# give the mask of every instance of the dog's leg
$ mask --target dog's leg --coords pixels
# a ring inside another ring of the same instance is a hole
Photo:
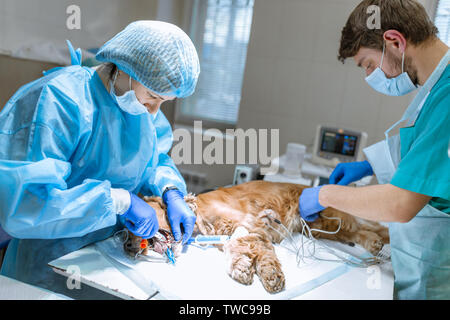
[[[340,228],[338,233],[334,234],[329,234],[317,232],[313,232],[313,237],[339,241],[347,243],[351,242],[356,243],[375,255],[382,249],[384,243],[389,243],[389,237],[387,228],[375,222],[359,223],[356,218],[348,214],[330,208],[323,211],[323,215],[327,217],[336,217],[340,219]],[[337,231],[339,226],[339,221],[335,220],[332,220],[321,217],[314,222],[309,227],[326,231]]]
[[[283,290],[285,286],[285,277],[282,270],[281,265],[275,253],[274,248],[271,242],[266,240],[259,240],[257,244],[258,248],[258,254],[255,260],[255,266],[256,272],[260,279],[265,289],[270,293],[274,293],[279,292]]]
[[[349,238],[351,238],[349,240],[360,245],[370,252],[370,253],[374,255],[374,256],[378,254],[384,245],[383,238],[376,233],[375,233],[371,231],[363,230],[361,229],[354,233],[350,234]]]
[[[246,235],[231,239],[224,247],[224,251],[228,262],[228,274],[237,281],[244,284],[251,284],[253,281],[253,277],[256,271],[264,287],[268,292],[273,293],[278,292],[284,289],[285,282],[285,278],[281,268],[281,264],[276,256],[272,243],[254,232]]]
[[[229,240],[223,247],[227,263],[227,273],[235,280],[243,284],[248,285],[253,283],[253,278],[255,271],[254,261],[256,256],[255,245],[258,237],[247,235]]]
[[[363,221],[365,222],[360,224],[362,230],[370,231],[375,233],[382,238],[382,240],[384,244],[388,244],[390,241],[389,233],[389,229],[386,227],[378,223],[370,221]]]
[[[334,231],[338,230],[339,226],[341,231],[355,232],[360,229],[360,225],[355,217],[343,212],[336,210],[332,208],[327,208],[321,213],[321,217],[315,221],[309,224],[313,228],[328,231]],[[337,218],[340,220],[334,219],[326,219],[329,218]]]
[[[374,255],[377,255],[382,248],[384,243],[383,238],[374,232],[361,229],[355,232],[341,231],[336,234],[315,233],[314,237],[318,239],[325,239],[343,242],[346,243],[355,243],[360,245]]]

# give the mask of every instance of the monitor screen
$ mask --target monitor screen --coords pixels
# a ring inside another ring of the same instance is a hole
[[[330,131],[323,131],[321,147],[321,151],[329,152],[347,156],[355,156],[356,147],[358,136],[342,134],[336,132]]]

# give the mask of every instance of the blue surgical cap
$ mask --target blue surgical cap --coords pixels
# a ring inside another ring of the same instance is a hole
[[[197,52],[191,40],[183,30],[173,24],[157,21],[135,21],[128,26],[101,47],[96,55],[98,61],[114,63],[120,70],[127,73],[135,80],[157,94],[173,96],[180,98],[189,96],[194,92],[200,71],[200,67]]]

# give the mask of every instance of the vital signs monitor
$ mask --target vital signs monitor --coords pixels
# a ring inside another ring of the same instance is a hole
[[[331,166],[335,166],[341,162],[346,162],[361,161],[363,156],[362,149],[366,146],[367,140],[367,133],[363,132],[340,128],[319,125],[317,128],[311,160],[316,163]]]

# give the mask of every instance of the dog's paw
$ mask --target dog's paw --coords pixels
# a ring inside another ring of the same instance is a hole
[[[228,269],[228,273],[230,277],[242,284],[249,285],[253,283],[254,272],[255,274],[254,267],[252,261],[248,256],[244,255],[239,255],[232,259]]]
[[[384,244],[383,238],[379,236],[379,235],[375,233],[370,231],[360,230],[358,233],[360,244],[374,256],[378,254],[381,250]]]
[[[256,270],[259,277],[265,289],[270,293],[276,293],[282,291],[285,287],[285,278],[280,266],[279,263],[271,263],[266,261],[262,263],[257,264]]]
[[[383,240],[381,237],[378,239],[368,239],[366,243],[367,243],[366,248],[372,255],[376,256],[381,250],[384,244]]]
[[[350,217],[345,217],[341,219],[341,224],[340,229],[344,231],[351,232],[357,232],[358,230],[358,225],[355,219]]]

